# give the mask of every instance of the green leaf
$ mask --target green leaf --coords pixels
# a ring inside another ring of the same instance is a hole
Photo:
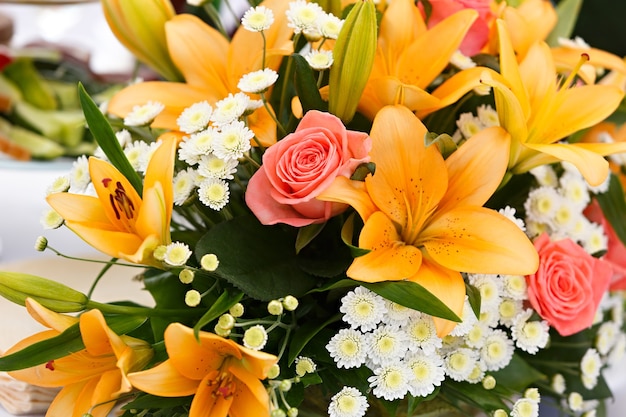
[[[195,252],[198,260],[205,254],[213,252],[221,262],[215,273],[254,299],[265,301],[279,298],[289,294],[297,297],[304,294],[316,285],[316,280],[298,267],[298,259],[295,252],[295,233],[280,226],[264,226],[252,215],[245,215],[226,222],[219,223],[210,229],[198,242]]]
[[[310,110],[327,110],[328,105],[321,97],[317,83],[312,69],[303,57],[298,54],[292,54],[291,57],[295,63],[294,84],[304,113]]]
[[[498,386],[502,386],[517,392],[522,392],[523,390],[537,381],[541,380],[546,378],[545,375],[533,367],[518,354],[514,354],[511,361],[505,368],[498,371],[493,374],[497,382]]]
[[[189,406],[194,396],[178,397],[161,397],[148,394],[142,394],[128,404],[124,405],[123,409],[128,410],[133,410],[167,409],[182,406]]]
[[[68,328],[57,336],[40,341],[12,354],[0,357],[0,371],[12,371],[26,368],[42,364],[52,360],[60,358],[81,350],[85,348],[80,332],[79,324],[77,323]],[[146,321],[144,317],[127,316],[108,317],[106,319],[108,326],[117,334],[126,334],[136,329]]]
[[[309,225],[299,228],[296,240],[296,253],[298,253],[306,246],[321,232],[325,225],[325,223],[320,224],[313,224]]]
[[[468,296],[470,305],[476,317],[480,318],[481,301],[481,297],[480,290],[470,284],[466,283],[466,293]]]
[[[414,282],[408,281],[387,281],[385,282],[372,283],[362,282],[359,284],[365,287],[385,298],[409,308],[437,317],[460,323],[461,319],[439,299],[422,286]]]
[[[321,323],[314,321],[308,322],[303,325],[295,332],[289,347],[288,358],[288,363],[290,366],[310,340],[314,338],[319,332],[330,324],[340,320],[342,315],[338,314],[333,316],[325,322]]]
[[[88,94],[80,82],[78,88],[79,99],[85,116],[86,121],[92,134],[113,166],[117,168],[129,181],[138,193],[142,195],[143,184],[140,176],[133,168],[124,153],[109,123],[98,107]]]
[[[243,295],[242,292],[225,289],[211,306],[207,312],[201,317],[194,327],[194,334],[197,338],[200,330],[207,324],[217,318],[242,299]]]
[[[547,42],[551,47],[558,46],[558,39],[560,37],[569,39],[573,32],[582,4],[582,0],[561,0],[556,7],[558,18],[557,23],[548,37]]]
[[[353,257],[358,257],[366,254],[370,252],[370,250],[357,247],[352,244],[354,235],[354,224],[356,216],[356,213],[352,213],[348,218],[344,224],[342,228],[341,237],[344,243],[348,246]]]
[[[611,174],[608,192],[597,194],[595,197],[599,204],[607,221],[610,223],[622,243],[626,244],[626,201],[624,197],[624,191],[619,180],[615,175]]]

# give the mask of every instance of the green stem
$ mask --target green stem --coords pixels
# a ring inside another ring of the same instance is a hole
[[[276,115],[269,105],[264,94],[260,95],[262,102],[268,113],[274,121],[279,129],[283,135],[286,135],[286,131],[278,119]],[[281,104],[281,109],[282,107],[282,102]]]
[[[198,313],[192,309],[159,309],[146,307],[124,306],[98,302],[89,300],[85,306],[89,309],[97,309],[106,314],[114,314],[135,316],[156,317],[192,316]]]
[[[206,2],[203,7],[204,10],[215,26],[218,31],[228,39],[229,39],[229,36],[222,24],[221,21],[218,10],[214,6],[213,2]]]
[[[113,265],[117,260],[117,258],[112,258],[110,262],[105,265],[104,267],[97,276],[91,286],[87,294],[87,298],[91,299],[96,287],[100,280],[104,275]]]

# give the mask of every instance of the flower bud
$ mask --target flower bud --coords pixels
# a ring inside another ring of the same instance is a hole
[[[165,24],[177,14],[169,0],[156,0],[148,2],[123,0],[102,0],[101,4],[108,24],[117,39],[138,59],[151,67],[167,80],[174,81],[182,81],[183,77],[173,62],[168,51],[165,30]]]
[[[288,295],[282,300],[283,307],[288,311],[293,311],[298,307],[299,303],[298,299],[294,296]]]
[[[280,372],[280,366],[277,364],[275,364],[271,366],[267,374],[267,378],[269,379],[273,379],[279,376]]]
[[[0,272],[0,295],[13,302],[23,306],[27,298],[32,298],[45,307],[56,312],[78,312],[84,310],[89,300],[86,295],[60,283],[40,277],[24,273],[10,272]]]
[[[46,237],[44,236],[39,236],[36,240],[34,247],[35,247],[35,250],[42,252],[46,249],[48,245],[48,241]]]
[[[359,101],[372,69],[377,45],[377,24],[375,7],[372,0],[359,0],[349,12],[340,32],[333,50],[334,64],[330,69],[329,84],[329,111],[347,123],[353,118]]]
[[[283,313],[283,305],[280,301],[276,300],[273,300],[268,303],[268,308],[267,306],[268,312],[272,315],[279,315]]]
[[[236,304],[232,306],[229,310],[230,315],[231,315],[235,318],[241,317],[244,313],[244,306],[240,303],[236,303]]]

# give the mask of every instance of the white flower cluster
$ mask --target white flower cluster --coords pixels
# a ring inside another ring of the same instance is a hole
[[[469,139],[470,137],[486,128],[494,126],[499,126],[499,119],[496,111],[491,105],[480,105],[477,109],[477,113],[475,116],[472,112],[463,113],[460,115],[458,120],[456,121],[457,129],[452,137],[456,144],[460,144]]]
[[[576,168],[567,163],[562,163],[563,171],[560,175],[549,165],[540,166],[530,171],[540,186],[530,190],[525,205],[527,234],[532,238],[545,232],[549,234],[552,239],[569,238],[582,246],[588,253],[593,254],[607,249],[607,237],[602,226],[587,219],[583,213],[590,201],[592,192],[606,192],[607,182],[604,188],[591,188]]]
[[[294,34],[303,33],[309,39],[319,40],[320,38],[333,39],[337,39],[339,33],[343,24],[342,20],[330,13],[326,13],[319,4],[312,2],[308,2],[305,0],[297,0],[289,3],[289,7],[286,13],[288,21],[288,27],[294,28]]]
[[[351,327],[342,329],[332,337],[326,347],[339,368],[367,367],[374,373],[368,380],[375,396],[389,400],[401,399],[408,394],[419,397],[426,397],[442,384],[446,378],[473,383],[480,383],[488,373],[504,368],[509,364],[516,347],[532,354],[547,345],[549,325],[544,321],[530,320],[531,310],[522,308],[526,296],[526,283],[523,276],[468,275],[469,282],[480,291],[482,298],[480,317],[475,316],[468,300],[461,316],[462,320],[449,335],[442,339],[437,335],[433,317],[387,300],[363,287],[358,287],[344,296],[340,308],[344,321]]]

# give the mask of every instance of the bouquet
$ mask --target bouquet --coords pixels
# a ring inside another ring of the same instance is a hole
[[[250,6],[230,31],[211,2],[177,15],[169,1],[101,0],[111,28],[138,59],[161,76],[157,81],[134,80],[106,102],[97,103],[79,86],[80,101],[90,132],[100,145],[93,157],[78,157],[71,172],[50,185],[44,222],[48,228],[67,227],[109,258],[94,286],[113,264],[134,267],[155,305],[140,305],[132,299],[105,303],[49,279],[15,272],[0,272],[0,294],[26,307],[32,317],[49,328],[18,343],[0,358],[0,369],[29,384],[61,388],[46,415],[107,416],[118,402],[123,416],[328,416],[332,417],[473,415],[537,417],[540,403],[572,417],[601,415],[612,394],[601,372],[621,357],[626,349],[623,290],[626,286],[626,202],[623,189],[626,143],[621,121],[626,65],[620,57],[569,38],[577,2],[565,1],[556,8],[549,1],[441,0],[345,1],[268,0]],[[37,248],[62,253],[41,237]]]

